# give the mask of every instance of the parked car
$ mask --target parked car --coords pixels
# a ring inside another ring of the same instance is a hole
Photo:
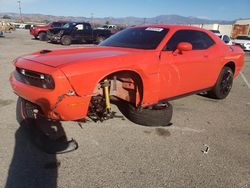
[[[233,45],[233,43],[229,36],[228,35],[220,34],[222,35],[217,36],[228,45]]]
[[[215,35],[220,36],[221,34],[219,30],[209,30],[215,34]]]
[[[117,33],[118,31],[123,30],[119,28],[119,30],[116,25],[103,25],[102,27],[98,27],[97,30],[108,30],[113,34]]]
[[[47,39],[47,31],[50,29],[55,28],[59,28],[63,26],[63,25],[67,23],[66,21],[59,21],[57,22],[52,22],[47,25],[43,26],[38,26],[30,27],[30,34],[32,35],[37,39],[38,39],[42,41],[46,41]]]
[[[27,24],[23,24],[25,23],[21,24],[20,24],[18,28],[21,29],[25,29],[25,28]]]
[[[115,25],[103,25],[102,27],[98,27],[97,29],[101,29],[106,30],[104,29],[108,30],[117,29],[117,26]]]
[[[15,26],[10,23],[6,22],[0,22],[0,30],[7,32],[13,31],[17,28]]]
[[[172,106],[168,101],[172,99],[206,91],[210,97],[217,99],[223,99],[227,97],[231,90],[234,78],[238,75],[244,64],[244,52],[240,47],[227,45],[215,35],[205,29],[188,26],[148,25],[129,28],[117,33],[104,41],[99,46],[86,48],[48,49],[17,58],[14,62],[15,69],[9,78],[13,90],[19,97],[17,108],[17,115],[23,119],[34,119],[40,116],[55,120],[76,120],[88,118],[102,121],[112,116],[112,111],[110,105],[110,100],[115,99],[116,103],[128,118],[135,123],[150,126],[159,126],[168,125],[172,116]]]
[[[47,33],[48,41],[53,42],[60,43],[64,45],[69,45],[73,42],[86,42],[90,43],[95,42],[99,43],[107,38],[112,34],[109,30],[93,30],[90,24],[89,23],[81,22],[70,22],[66,24],[61,28],[56,28],[50,29]]]
[[[250,37],[246,35],[240,35],[236,37],[233,41],[234,44],[241,46],[242,49],[246,51],[250,51]]]

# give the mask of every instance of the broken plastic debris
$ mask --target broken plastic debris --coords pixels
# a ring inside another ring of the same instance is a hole
[[[210,148],[209,147],[208,145],[204,144],[204,149],[200,150],[205,154],[207,154],[208,153]]]

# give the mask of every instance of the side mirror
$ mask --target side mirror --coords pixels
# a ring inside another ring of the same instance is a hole
[[[191,51],[192,49],[192,44],[187,42],[181,42],[177,45],[177,49],[181,52],[184,51]]]
[[[192,49],[192,44],[187,42],[180,42],[177,46],[176,50],[172,53],[175,55],[182,54],[183,51],[191,51]]]

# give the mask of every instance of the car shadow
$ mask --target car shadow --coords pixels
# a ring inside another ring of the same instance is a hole
[[[34,134],[34,129],[35,127],[32,121],[22,121],[20,125],[15,134],[15,145],[13,157],[9,168],[8,175],[5,187],[8,188],[15,188],[20,187],[31,188],[35,187],[38,188],[42,187],[51,188],[57,187],[57,179],[58,173],[57,169],[60,163],[58,162],[55,154],[48,154],[39,150],[36,146],[32,144],[31,140],[36,139],[37,133]]]
[[[15,145],[14,152],[11,163],[9,168],[8,175],[5,187],[8,188],[24,187],[25,188],[33,187],[40,188],[52,188],[57,187],[58,167],[60,167],[60,161],[57,161],[56,154],[60,154],[76,150],[79,147],[76,141],[72,139],[68,141],[64,130],[60,121],[50,120],[43,117],[42,115],[38,116],[35,115],[31,116],[27,116],[30,108],[33,107],[27,105],[29,103],[24,103],[18,102],[16,110],[16,120],[20,125],[15,134]],[[26,106],[26,116],[24,115],[22,105]]]

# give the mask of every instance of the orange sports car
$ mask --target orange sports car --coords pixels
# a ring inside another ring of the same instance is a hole
[[[239,73],[244,63],[244,53],[240,47],[227,45],[211,32],[197,27],[169,25],[148,25],[128,28],[110,37],[95,47],[87,48],[47,49],[17,58],[14,62],[15,69],[9,79],[14,92],[19,96],[17,107],[20,114],[23,118],[35,118],[39,115],[54,120],[80,120],[88,117],[96,121],[107,119],[112,116],[110,101],[122,106],[120,108],[129,119],[138,124],[153,126],[168,125],[172,116],[172,106],[167,102],[172,99],[194,93],[198,93],[206,91],[208,96],[218,99],[224,99],[230,92],[234,79]]]

